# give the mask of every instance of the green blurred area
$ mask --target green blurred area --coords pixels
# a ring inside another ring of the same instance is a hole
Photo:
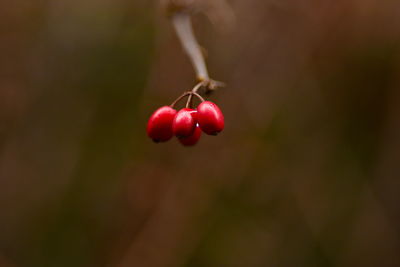
[[[175,140],[162,144],[154,144],[146,137],[145,126],[149,115],[160,106],[168,104],[193,85],[194,72],[167,19],[163,17],[157,2],[141,0],[131,1],[9,1],[0,5],[0,93],[0,267],[128,266],[253,267],[278,266],[400,266],[399,167],[400,135],[399,51],[400,2],[392,1],[280,1],[230,1],[237,20],[229,31],[219,31],[202,15],[195,16],[194,25],[200,41],[207,50],[207,61],[213,77],[226,82],[227,86],[208,97],[221,107],[226,119],[226,130],[216,137],[204,136],[194,148],[184,148]]]

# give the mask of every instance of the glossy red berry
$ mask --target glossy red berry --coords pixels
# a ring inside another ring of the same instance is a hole
[[[172,138],[173,134],[172,128],[172,124],[176,114],[177,114],[177,111],[169,106],[163,106],[156,110],[151,116],[148,122],[147,127],[147,135],[155,142],[163,142],[167,141]]]
[[[190,136],[186,137],[179,137],[178,139],[181,144],[185,146],[192,146],[196,144],[199,140],[201,136],[201,130],[199,126],[196,126],[194,131]]]
[[[221,111],[217,105],[209,101],[203,101],[197,108],[197,119],[201,129],[207,134],[212,135],[216,135],[223,130],[224,126],[224,117]]]
[[[176,115],[173,122],[172,127],[173,133],[178,137],[186,137],[192,135],[194,131],[196,126],[196,122],[195,115],[196,111],[192,109],[188,108],[182,108]]]

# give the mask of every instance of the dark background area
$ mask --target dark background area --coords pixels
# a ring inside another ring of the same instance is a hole
[[[46,267],[133,266],[141,267],[186,266],[190,267],[341,266],[385,267],[400,266],[400,53],[400,1],[376,0],[263,0],[229,1],[236,16],[235,24],[226,31],[214,26],[201,14],[194,16],[194,25],[199,41],[207,50],[207,60],[211,76],[228,84],[208,98],[220,106],[225,115],[226,128],[218,137],[203,136],[197,146],[187,149],[174,140],[164,144],[153,144],[144,131],[147,119],[156,108],[168,104],[194,84],[194,72],[167,18],[163,16],[156,1],[136,0],[28,0],[24,1],[3,1],[0,5],[0,267]]]

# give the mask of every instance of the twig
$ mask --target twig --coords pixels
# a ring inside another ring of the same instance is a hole
[[[189,57],[195,69],[198,81],[209,80],[209,76],[204,58],[200,48],[193,32],[192,24],[191,22],[191,18],[189,14],[184,12],[179,13],[175,13],[172,17],[172,23],[186,53]]]
[[[177,12],[172,15],[172,23],[174,27],[178,37],[183,46],[184,50],[189,57],[194,68],[196,73],[197,79],[202,84],[200,87],[204,86],[206,89],[206,94],[217,89],[226,85],[222,82],[216,81],[210,78],[208,72],[204,57],[201,50],[200,46],[194,34],[191,19],[190,13],[182,11],[183,12]],[[190,102],[192,99],[192,94],[189,98]]]

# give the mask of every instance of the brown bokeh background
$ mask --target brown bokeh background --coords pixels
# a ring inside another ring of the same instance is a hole
[[[183,148],[175,139],[165,144],[154,144],[145,135],[146,118],[159,106],[168,104],[194,84],[194,72],[167,19],[163,17],[156,1],[140,0],[27,0],[23,1],[3,1],[0,9],[0,267],[55,267],[124,266],[147,267],[179,266],[202,267],[333,266],[400,266],[400,12],[400,1],[388,0],[263,0],[229,1],[236,16],[235,24],[227,30],[210,23],[204,15],[195,16],[194,23],[198,39],[207,50],[209,70],[214,78],[226,82],[227,86],[209,97],[220,106],[226,116],[226,129],[217,137],[204,136],[195,148]]]

